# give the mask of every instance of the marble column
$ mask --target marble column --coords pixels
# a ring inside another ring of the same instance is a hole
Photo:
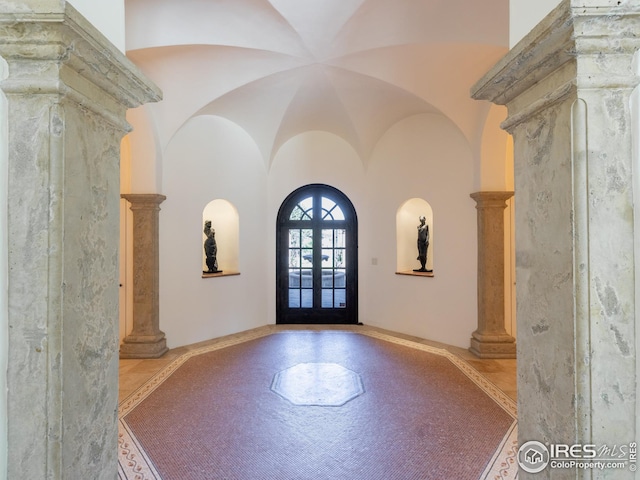
[[[509,114],[502,127],[513,135],[515,164],[518,379],[519,442],[535,440],[545,443],[620,445],[639,440],[636,425],[636,327],[639,317],[636,291],[640,291],[636,245],[640,245],[640,217],[634,206],[634,196],[639,195],[637,137],[640,126],[637,108],[639,78],[636,53],[640,48],[640,5],[637,1],[565,0],[472,88],[472,97],[507,106]],[[523,479],[589,478],[628,479],[635,477],[629,468],[618,470],[547,470],[534,475],[521,471]]]
[[[158,358],[168,351],[166,344],[165,334],[159,329],[159,220],[160,204],[167,198],[159,194],[121,194],[127,200],[133,213],[133,328],[131,333],[125,337],[120,349],[120,358]]]
[[[516,358],[515,338],[507,333],[505,327],[505,289],[504,276],[505,272],[504,251],[504,211],[506,207],[506,201],[513,196],[513,192],[480,191],[470,195],[476,201],[478,234],[478,277],[477,281],[478,297],[478,329],[472,333],[470,352],[481,358]]]
[[[8,120],[7,159],[0,162],[8,181],[0,205],[6,208],[6,224],[8,279],[8,324],[7,407],[8,426],[7,479],[59,480],[77,478],[113,480],[117,474],[118,332],[119,168],[121,138],[131,129],[125,121],[126,109],[161,99],[161,91],[65,1],[17,1],[2,2],[0,14],[0,62],[6,62],[6,73],[0,81],[0,94],[6,97]]]

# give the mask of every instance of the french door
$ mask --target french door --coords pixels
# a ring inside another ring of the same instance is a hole
[[[289,195],[280,208],[277,223],[276,281],[277,289],[277,323],[317,323],[353,324],[358,323],[357,314],[357,220],[355,211],[349,199],[337,189],[326,185],[315,184],[302,187]]]

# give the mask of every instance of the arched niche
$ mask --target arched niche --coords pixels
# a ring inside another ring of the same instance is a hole
[[[200,247],[202,259],[202,272],[209,270],[206,264],[206,256],[204,250],[204,243],[206,239],[204,232],[204,225],[206,221],[211,221],[211,226],[215,231],[215,237],[217,248],[217,255],[218,269],[223,272],[216,274],[207,274],[203,273],[202,277],[210,277],[231,275],[235,275],[239,273],[239,217],[238,212],[234,205],[223,199],[215,199],[207,204],[203,210],[202,221],[200,228],[202,232],[202,242]]]
[[[419,198],[412,198],[403,203],[398,210],[396,214],[396,252],[397,256],[396,265],[396,273],[401,274],[408,274],[420,276],[433,276],[434,241],[433,212],[429,203],[423,199]],[[432,271],[428,273],[418,272],[414,272],[414,269],[419,269],[421,265],[418,259],[418,251],[417,244],[419,219],[423,215],[426,219],[426,224],[429,228],[429,244],[427,252],[427,256],[426,269]]]

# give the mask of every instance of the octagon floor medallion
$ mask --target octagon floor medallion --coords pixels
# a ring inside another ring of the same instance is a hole
[[[262,330],[187,353],[177,359],[121,403],[119,410],[119,476],[121,480],[383,480],[474,480],[517,479],[516,403],[465,362],[448,351],[387,335],[363,325],[350,330]]]
[[[296,405],[307,406],[341,406],[365,392],[360,375],[338,364],[332,363],[301,363],[281,371],[275,375],[271,388],[274,392]]]

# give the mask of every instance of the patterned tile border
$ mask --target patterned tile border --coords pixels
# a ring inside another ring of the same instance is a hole
[[[356,332],[358,333],[393,343],[445,357],[451,362],[509,414],[512,418],[516,419],[517,415],[516,403],[496,386],[488,380],[479,372],[462,359],[447,350],[403,339],[386,334],[371,330],[364,330]]]
[[[256,329],[199,349],[195,349],[180,356],[155,375],[122,402],[118,410],[119,427],[118,448],[118,480],[163,480],[124,420],[125,416],[138,405],[157,388],[183,364],[192,357],[270,335],[295,331],[317,331],[317,329],[294,329],[290,330]],[[512,417],[514,421],[479,480],[518,480],[518,471],[516,457],[518,448],[517,441],[517,411],[515,402],[481,374],[462,359],[447,350],[396,337],[360,326],[356,329],[343,328],[335,331],[345,331],[360,334],[445,357],[470,379]]]
[[[261,329],[257,331],[253,331],[204,347],[183,354],[160,371],[128,397],[119,405],[118,412],[119,425],[118,444],[118,480],[161,480],[161,477],[124,420],[125,416],[138,405],[156,389],[183,364],[192,357],[273,334],[271,330]]]

